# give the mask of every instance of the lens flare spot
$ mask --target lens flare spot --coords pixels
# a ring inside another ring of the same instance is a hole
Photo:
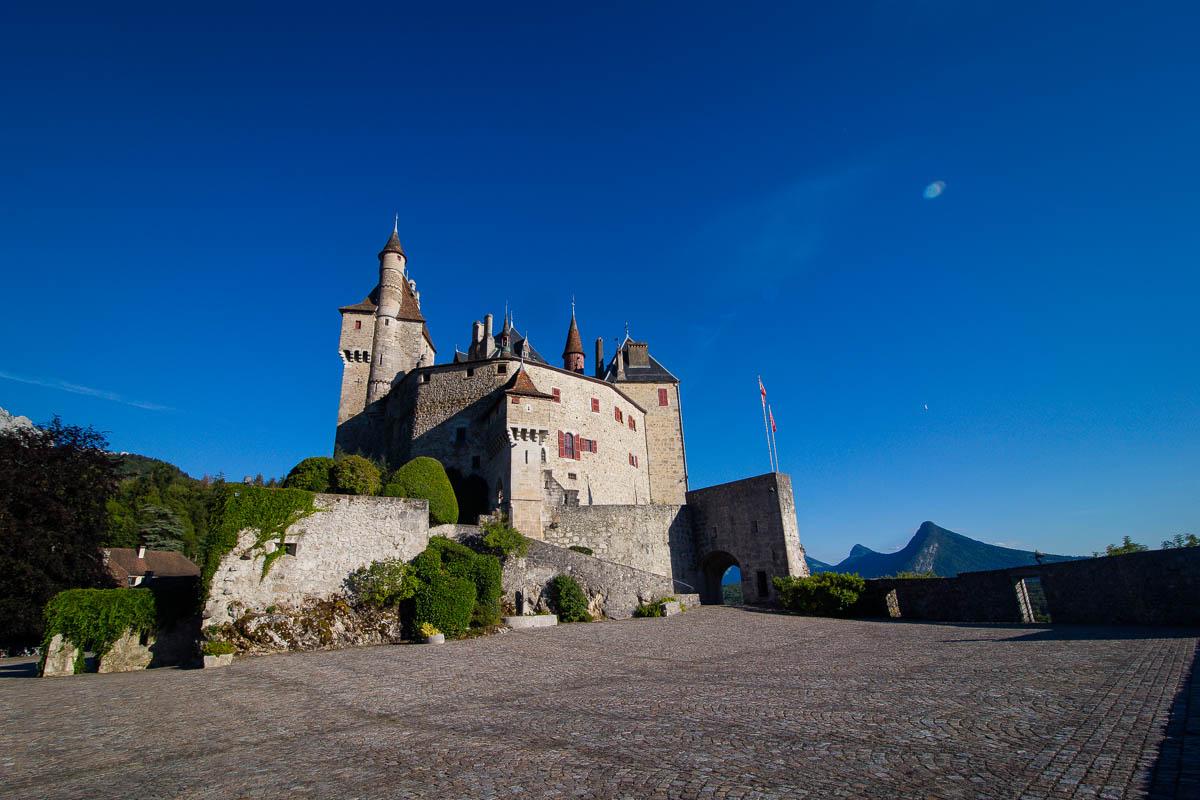
[[[927,185],[923,192],[923,197],[928,200],[936,199],[938,197],[942,195],[946,187],[945,181],[940,180],[936,180]]]

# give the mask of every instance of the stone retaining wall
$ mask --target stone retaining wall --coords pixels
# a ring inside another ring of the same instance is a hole
[[[532,540],[525,558],[509,558],[503,567],[504,602],[516,608],[518,592],[524,600],[524,613],[549,612],[543,593],[547,584],[558,574],[568,574],[575,578],[589,598],[589,607],[593,616],[623,619],[630,618],[638,604],[673,594],[671,580],[667,577],[606,561],[543,542]]]
[[[1031,622],[1029,609],[1021,600],[1020,582],[1037,578],[1045,595],[1045,612],[1053,623],[1200,626],[1200,548],[1180,548],[992,571],[964,573],[954,578],[924,579],[870,579],[859,607],[864,615],[921,620],[1010,623]]]
[[[551,523],[543,532],[545,542],[562,547],[583,546],[591,549],[596,557],[639,570],[672,577],[672,542],[692,537],[687,507],[678,505],[585,505],[577,507],[561,506],[554,510]]]
[[[277,558],[266,576],[261,575],[264,557],[276,545],[270,544],[263,550],[254,550],[255,531],[243,531],[235,548],[223,558],[214,575],[204,613],[205,626],[228,623],[245,610],[261,612],[270,607],[296,609],[308,601],[344,593],[344,581],[352,571],[373,561],[396,558],[410,560],[426,547],[430,534],[427,501],[396,498],[317,494],[315,502],[318,512],[295,523],[286,533],[285,542],[295,545],[295,554]]]

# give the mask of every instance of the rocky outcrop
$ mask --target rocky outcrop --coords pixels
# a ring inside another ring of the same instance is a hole
[[[78,649],[60,634],[55,634],[47,647],[40,674],[44,677],[55,677],[75,674],[74,664]]]
[[[35,426],[29,418],[22,416],[15,416],[4,409],[0,407],[0,434],[9,429],[18,429],[23,428],[32,430]]]
[[[137,671],[146,669],[154,658],[151,648],[154,643],[154,637],[148,637],[143,643],[143,638],[136,631],[128,631],[99,658],[98,673],[111,673]]]
[[[206,629],[207,638],[231,642],[241,654],[262,654],[275,652],[338,649],[349,647],[399,643],[402,638],[401,623],[396,611],[351,606],[344,598],[334,597],[321,600],[311,600],[296,608],[272,608],[268,612],[242,611],[232,622]]]

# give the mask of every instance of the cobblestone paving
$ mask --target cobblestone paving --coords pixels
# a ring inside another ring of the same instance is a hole
[[[709,606],[672,618],[564,626],[431,647],[398,646],[256,658],[208,671],[170,670],[51,679],[0,678],[0,796],[27,798],[175,797],[185,798],[672,798],[865,797],[876,798],[1105,798],[1193,796],[1183,752],[1195,753],[1195,719],[1178,724],[1180,700],[1197,646],[1197,631],[1084,628],[1041,629],[820,620]],[[1193,737],[1163,740],[1169,723]]]

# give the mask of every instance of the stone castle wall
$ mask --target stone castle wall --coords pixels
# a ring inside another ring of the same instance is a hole
[[[656,505],[634,506],[616,506],[556,507],[551,524],[545,530],[544,541],[561,547],[582,546],[590,548],[596,557],[669,578],[673,576],[672,557],[672,543],[691,537],[690,518],[686,506]]]
[[[204,612],[206,626],[231,622],[241,610],[262,611],[269,607],[296,608],[308,601],[344,592],[344,579],[354,570],[373,561],[394,558],[409,560],[425,549],[429,538],[428,501],[393,498],[318,494],[315,502],[318,512],[295,523],[286,533],[285,541],[296,546],[296,554],[278,557],[265,577],[261,575],[265,553],[253,551],[255,532],[243,532],[236,547],[222,559],[213,577]]]
[[[1037,578],[1045,594],[1045,611],[1053,623],[1199,626],[1200,618],[1200,548],[1179,548],[991,571],[964,573],[954,578],[926,579],[869,579],[861,604],[861,614],[937,621],[1015,623],[1028,622],[1028,609],[1023,609],[1017,584],[1024,579]]]
[[[341,330],[339,340],[339,355],[343,364],[343,373],[339,403],[338,422],[339,427],[364,410],[369,379],[374,317],[372,313],[364,311],[344,311],[342,315]]]
[[[677,383],[653,383],[625,382],[619,387],[645,409],[645,420],[651,500],[654,504],[684,504],[688,487],[679,387]],[[659,390],[666,391],[667,405],[660,405]]]
[[[589,611],[596,617],[602,616],[614,619],[628,619],[639,604],[676,594],[669,578],[571,551],[545,542],[531,541],[526,557],[510,559],[504,564],[503,579],[506,604],[518,607],[518,592],[524,608],[517,610],[528,613],[549,611],[543,592],[547,584],[557,575],[566,574],[574,577],[589,599]]]

